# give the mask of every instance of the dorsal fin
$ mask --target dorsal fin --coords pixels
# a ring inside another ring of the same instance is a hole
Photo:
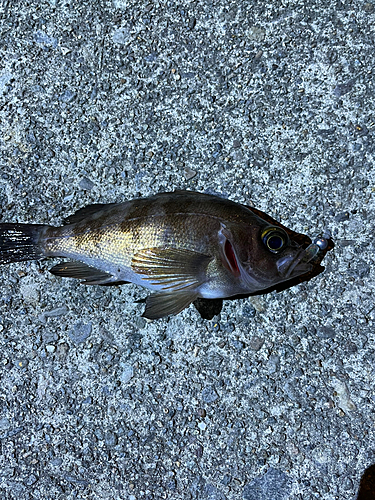
[[[64,219],[63,224],[64,225],[70,224],[77,223],[82,221],[91,215],[104,210],[111,207],[114,207],[118,203],[112,203],[108,204],[92,204],[84,207],[80,209],[73,214]]]

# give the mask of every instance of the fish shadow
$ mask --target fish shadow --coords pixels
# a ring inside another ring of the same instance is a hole
[[[361,479],[360,484],[357,500],[375,500],[375,463],[365,470],[363,474]]]

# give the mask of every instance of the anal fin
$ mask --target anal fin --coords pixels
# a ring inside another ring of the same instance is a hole
[[[124,281],[119,281],[111,274],[77,261],[71,262],[63,262],[53,267],[50,271],[53,274],[57,276],[74,278],[82,280],[82,284],[93,285],[114,285],[128,283]]]
[[[177,314],[190,305],[197,297],[196,293],[189,291],[179,291],[170,293],[166,292],[162,293],[156,293],[149,295],[146,299],[146,307],[142,316],[148,319],[159,319],[166,316]]]

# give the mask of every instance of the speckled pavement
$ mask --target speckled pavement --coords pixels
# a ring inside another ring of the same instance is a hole
[[[203,320],[193,306],[174,317],[148,323],[141,317],[146,291],[130,284],[120,287],[84,287],[76,281],[54,277],[48,271],[58,260],[14,264],[0,268],[0,499],[40,499],[349,500],[355,500],[361,475],[375,460],[375,345],[373,289],[374,265],[375,1],[289,1],[269,2],[242,0],[129,1],[1,0],[0,5],[0,221],[60,224],[65,216],[90,203],[106,203],[182,188],[218,194],[261,209],[287,226],[312,237],[330,230],[337,247],[324,258],[325,272],[309,282],[279,293],[225,302],[221,314],[211,321]]]

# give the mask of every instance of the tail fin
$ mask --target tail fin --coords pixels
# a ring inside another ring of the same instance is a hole
[[[41,238],[48,226],[44,225],[11,223],[0,223],[0,264],[5,264],[29,260],[36,260],[42,258],[44,255],[44,251],[41,244],[40,245]]]

